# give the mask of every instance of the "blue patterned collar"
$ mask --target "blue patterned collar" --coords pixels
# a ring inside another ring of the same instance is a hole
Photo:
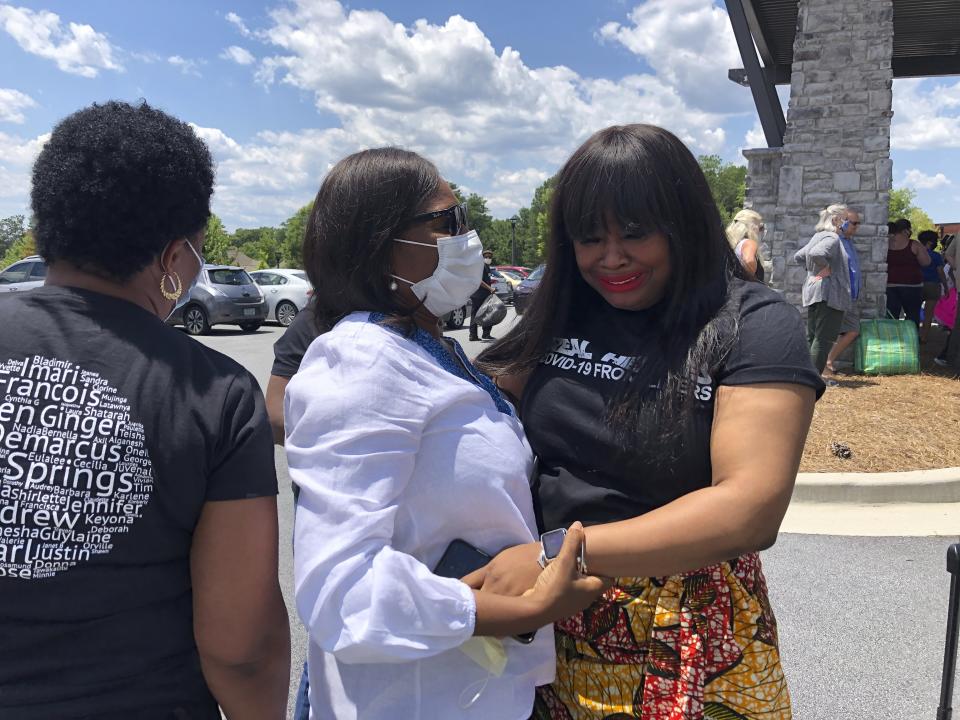
[[[455,357],[445,345],[418,326],[412,335],[406,335],[397,328],[384,322],[388,318],[384,313],[370,312],[369,321],[379,325],[397,334],[408,338],[428,352],[440,365],[444,370],[485,390],[492,398],[498,410],[503,413],[513,417],[513,410],[491,378],[477,369],[467,357],[459,343],[454,338],[446,338],[452,342]]]

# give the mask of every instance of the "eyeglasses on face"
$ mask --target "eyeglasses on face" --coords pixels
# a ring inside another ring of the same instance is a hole
[[[412,217],[407,224],[408,225],[424,222],[428,222],[441,217],[447,217],[447,229],[450,235],[454,236],[462,234],[468,230],[467,209],[466,203],[460,203],[442,210],[419,214]]]

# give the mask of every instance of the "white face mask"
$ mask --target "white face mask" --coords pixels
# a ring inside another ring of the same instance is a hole
[[[390,276],[407,284],[416,297],[421,300],[428,311],[438,318],[455,309],[465,305],[470,296],[479,288],[482,276],[483,261],[481,241],[476,231],[471,231],[466,234],[439,239],[435,245],[395,238],[395,242],[434,248],[438,251],[438,265],[430,276],[416,283],[395,275]]]

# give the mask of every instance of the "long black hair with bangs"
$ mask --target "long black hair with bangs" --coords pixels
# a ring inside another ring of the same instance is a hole
[[[620,392],[609,405],[607,418],[624,448],[636,448],[644,436],[670,455],[682,450],[682,443],[663,443],[668,439],[684,439],[690,429],[697,375],[717,366],[737,335],[737,316],[728,302],[733,278],[748,279],[727,242],[719,213],[705,177],[693,155],[674,134],[653,125],[635,124],[609,127],[592,135],[570,158],[559,172],[551,204],[546,269],[528,310],[507,337],[482,353],[477,364],[491,375],[519,375],[532,370],[551,349],[555,338],[562,337],[573,314],[605,301],[581,278],[574,252],[574,242],[596,234],[610,216],[636,236],[658,230],[668,238],[672,270],[665,297],[657,304],[655,351],[623,378]]]

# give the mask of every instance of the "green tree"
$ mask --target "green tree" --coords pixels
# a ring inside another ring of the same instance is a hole
[[[747,167],[726,162],[716,155],[703,155],[698,157],[698,161],[707,181],[714,199],[720,212],[723,224],[726,226],[743,206],[745,197]]]
[[[555,176],[545,181],[535,190],[530,209],[531,217],[530,224],[531,241],[524,259],[527,264],[538,264],[546,258],[546,250],[550,224],[549,219],[549,211],[556,181]]]
[[[36,249],[34,237],[32,232],[28,231],[23,234],[8,247],[0,260],[0,269],[5,268],[11,264],[26,257],[36,254]]]
[[[204,257],[210,264],[227,264],[231,262],[230,251],[232,245],[230,236],[226,231],[220,218],[212,213],[206,225],[204,248]]]
[[[471,230],[476,230],[482,240],[485,240],[493,223],[493,219],[488,210],[486,199],[476,193],[471,193],[466,199],[469,225]]]
[[[905,187],[891,190],[889,196],[889,221],[892,222],[902,218],[908,219],[912,225],[914,237],[920,232],[926,230],[937,230],[936,226],[927,213],[913,203],[917,195],[914,189]]]
[[[511,246],[512,234],[510,221],[502,219],[493,219],[487,230],[480,235],[484,248],[493,251],[494,265],[512,264]]]
[[[277,235],[276,242],[279,248],[279,262],[282,267],[297,268],[303,268],[302,252],[303,242],[306,230],[306,226],[313,207],[313,200],[306,205],[300,208],[293,216],[282,223]]]
[[[281,253],[277,239],[279,230],[272,227],[262,227],[253,229],[247,229],[241,228],[236,230],[233,235],[233,244],[241,252],[249,257],[258,261],[260,269],[272,267],[278,267]]]
[[[889,209],[889,222],[893,222],[898,219],[907,217],[910,210],[914,207],[913,202],[917,193],[912,188],[899,188],[890,190],[888,207]]]
[[[0,218],[0,255],[4,254],[12,245],[23,238],[27,231],[25,216],[21,215],[15,215],[10,217]]]

